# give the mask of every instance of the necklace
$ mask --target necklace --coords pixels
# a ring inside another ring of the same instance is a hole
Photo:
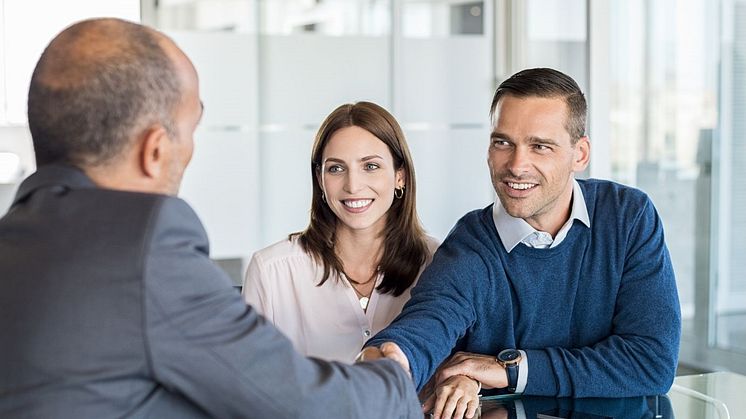
[[[354,280],[345,272],[343,272],[348,281],[355,292],[358,298],[360,306],[363,310],[367,310],[368,305],[370,301],[370,297],[372,294],[375,287],[372,287],[368,295],[360,292],[357,287],[368,284],[376,278],[378,274],[378,269],[376,269],[369,279],[363,282],[359,282]]]

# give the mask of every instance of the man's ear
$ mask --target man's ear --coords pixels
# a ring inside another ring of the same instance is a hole
[[[573,166],[573,172],[580,172],[586,169],[589,163],[590,159],[590,142],[588,136],[582,136],[577,142],[574,147]]]
[[[165,167],[166,156],[170,142],[167,132],[163,126],[159,125],[154,125],[145,131],[142,136],[140,142],[140,166],[144,175],[150,178],[159,178],[162,172],[167,169]]]

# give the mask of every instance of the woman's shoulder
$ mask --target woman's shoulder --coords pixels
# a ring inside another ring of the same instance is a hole
[[[300,244],[297,235],[284,239],[255,252],[252,258],[253,261],[261,263],[265,265],[280,263],[285,263],[302,261],[305,262],[312,258],[303,248]]]
[[[429,235],[425,235],[424,238],[425,241],[427,246],[429,256],[432,256],[440,245],[441,241],[438,239],[434,237]]]

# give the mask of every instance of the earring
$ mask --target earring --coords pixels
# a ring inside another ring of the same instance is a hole
[[[400,186],[402,187],[395,188],[394,194],[395,198],[400,199],[403,197],[404,193],[405,186]]]
[[[325,195],[325,194],[322,190],[321,197],[322,200],[325,204],[327,201]]]

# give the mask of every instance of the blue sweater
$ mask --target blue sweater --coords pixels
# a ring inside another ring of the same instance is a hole
[[[591,229],[576,220],[563,242],[552,249],[532,249],[520,243],[508,254],[499,238],[492,217],[492,206],[468,213],[456,224],[413,290],[411,299],[391,325],[368,341],[367,347],[389,341],[396,342],[408,357],[416,385],[420,389],[442,361],[455,350],[494,355],[505,348],[524,349],[528,359],[528,379],[524,394],[569,397],[628,397],[666,393],[670,387],[676,370],[680,333],[680,310],[673,269],[664,240],[663,226],[651,201],[643,192],[608,181],[579,180],[590,216]]]

